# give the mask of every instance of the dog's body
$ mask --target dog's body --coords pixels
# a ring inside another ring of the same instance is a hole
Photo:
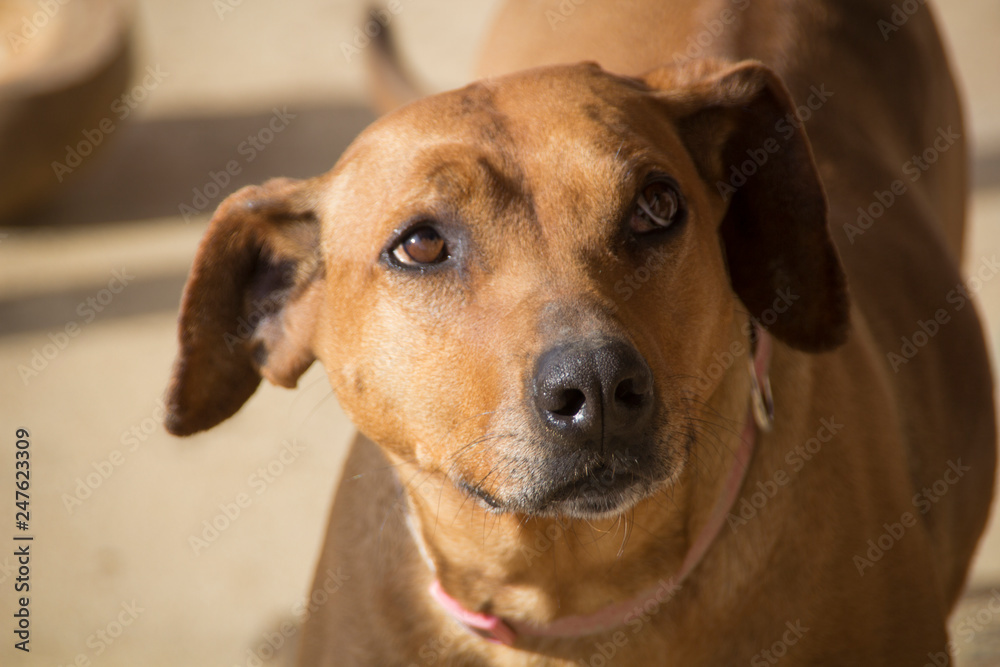
[[[718,2],[541,3],[510,1],[499,15],[480,70],[487,82],[408,105],[369,128],[326,177],[241,191],[219,208],[184,299],[180,358],[171,397],[171,431],[188,434],[235,413],[262,376],[288,387],[318,357],[346,410],[362,430],[344,468],[314,586],[324,601],[333,576],[346,583],[309,614],[302,640],[302,665],[519,664],[727,665],[736,664],[923,664],[947,654],[946,618],[962,587],[992,494],[995,437],[991,382],[980,326],[958,272],[965,204],[965,155],[959,104],[929,10],[922,7],[893,31],[890,2]],[[751,392],[749,316],[773,333],[774,428],[755,433],[752,459],[727,521],[686,579],[660,597],[641,597],[680,571],[735,469]],[[433,583],[460,607],[522,628],[545,627],[636,599],[639,609],[617,627],[553,638],[521,631],[509,648],[469,633],[427,591]],[[260,324],[244,348],[231,355],[219,346],[238,318],[256,310]],[[550,384],[580,386],[580,405],[546,404]],[[499,77],[525,68],[587,59],[641,81],[613,77],[591,66],[558,67]],[[598,405],[597,431],[578,432],[591,405]],[[772,67],[791,91],[791,103],[778,79],[748,57]]]

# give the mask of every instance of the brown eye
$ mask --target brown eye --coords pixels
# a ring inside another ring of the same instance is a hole
[[[640,192],[631,215],[630,228],[635,233],[640,234],[667,229],[682,217],[681,197],[675,186],[670,181],[662,180],[654,180],[647,183]]]
[[[444,261],[448,256],[446,245],[444,240],[436,230],[431,227],[422,227],[408,234],[392,251],[393,256],[401,263],[408,266],[416,266],[434,264]]]

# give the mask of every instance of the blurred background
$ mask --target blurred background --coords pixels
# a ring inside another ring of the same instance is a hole
[[[288,662],[350,430],[318,366],[310,370],[293,392],[264,385],[236,417],[207,434],[180,441],[163,433],[161,399],[174,354],[177,302],[199,238],[215,205],[236,188],[274,176],[306,177],[328,170],[355,134],[375,118],[366,105],[363,56],[365,26],[372,20],[361,0],[291,0],[263,3],[244,0],[0,0],[0,499],[0,665],[284,666]],[[1000,252],[1000,4],[993,0],[950,0],[935,6],[966,101],[973,160],[973,189],[966,269],[973,271]],[[469,80],[479,40],[498,2],[399,0],[391,19],[405,57],[431,91],[453,87]],[[994,665],[1000,656],[1000,528],[991,528],[978,556],[968,594],[954,618],[958,665]],[[16,428],[31,431],[31,653],[13,650],[11,636],[15,599],[13,473]],[[977,294],[994,354],[1000,338],[1000,281],[985,280]],[[57,153],[39,160],[40,145]]]

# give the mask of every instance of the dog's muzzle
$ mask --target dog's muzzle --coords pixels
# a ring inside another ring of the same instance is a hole
[[[533,502],[538,512],[594,516],[616,511],[645,495],[658,480],[651,473],[656,469],[651,425],[655,407],[653,375],[644,357],[631,345],[619,339],[595,338],[559,344],[543,352],[536,363],[529,390],[543,464],[536,479]]]
[[[459,486],[491,510],[532,514],[595,517],[618,513],[652,492],[670,473],[673,465],[667,460],[665,438],[657,429],[657,405],[653,375],[645,359],[631,344],[619,339],[602,336],[560,342],[541,352],[526,379],[523,434],[498,469],[503,470],[507,479],[492,491],[460,479]]]
[[[626,451],[647,428],[653,411],[653,378],[647,363],[634,347],[621,341],[600,339],[566,344],[548,350],[539,359],[533,381],[534,406],[543,430],[559,446],[595,454],[606,466],[619,454]]]

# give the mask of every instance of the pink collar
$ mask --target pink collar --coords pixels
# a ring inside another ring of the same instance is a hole
[[[770,387],[767,373],[771,354],[770,335],[755,326],[750,340],[756,339],[756,353],[752,358],[750,364],[752,390],[751,403],[741,436],[741,441],[726,481],[724,493],[716,502],[712,514],[687,553],[678,572],[673,576],[627,601],[610,605],[591,614],[559,618],[546,625],[539,625],[512,620],[506,620],[494,615],[470,611],[445,591],[436,578],[429,588],[430,595],[451,615],[471,631],[495,643],[513,645],[519,635],[554,638],[570,638],[590,635],[620,627],[643,612],[645,605],[650,602],[663,603],[674,595],[714,542],[741,489],[755,445],[757,426],[764,431],[770,431],[773,409]]]

